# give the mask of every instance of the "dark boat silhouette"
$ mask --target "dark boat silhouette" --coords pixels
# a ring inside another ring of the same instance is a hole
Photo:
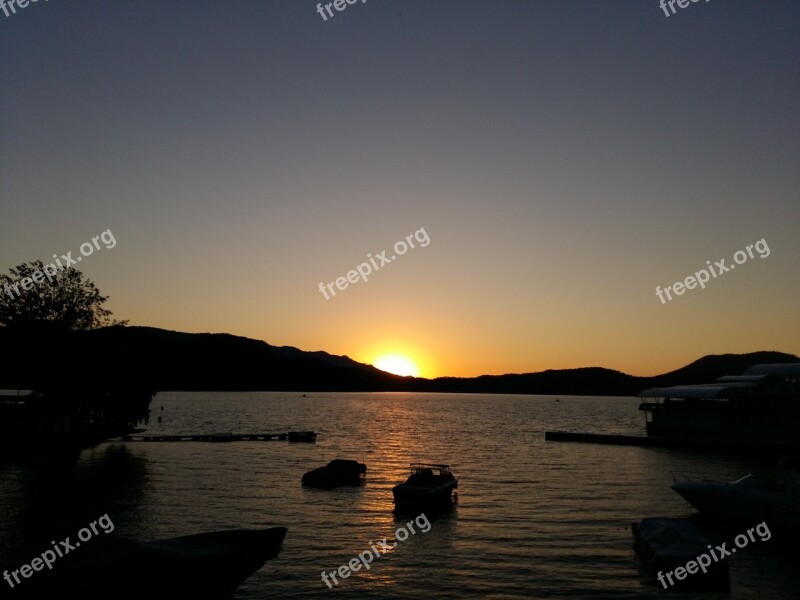
[[[663,579],[665,573],[670,573],[703,555],[708,554],[711,542],[697,527],[692,521],[686,519],[663,517],[651,517],[631,525],[634,536],[634,550],[651,575],[656,576],[660,573]],[[728,588],[730,584],[727,558],[712,562],[710,555],[705,570],[687,574],[681,579],[676,578],[667,587],[676,591],[697,590],[723,590]]]
[[[781,462],[779,474],[763,473],[758,472],[748,474],[734,481],[700,480],[685,477],[672,484],[671,488],[702,513],[716,517],[756,523],[760,521],[769,521],[769,525],[800,529],[800,479],[785,469]]]
[[[317,434],[312,431],[289,431],[288,434],[288,442],[299,442],[314,443],[316,440]]]
[[[448,465],[442,464],[411,463],[411,476],[404,483],[394,486],[392,490],[396,509],[401,510],[427,508],[443,508],[452,506],[454,490],[458,487],[457,479],[452,474]]]
[[[75,597],[84,600],[182,599],[207,600],[226,598],[267,561],[277,556],[287,531],[283,526],[261,530],[237,530],[213,532],[143,543],[119,537],[103,535],[92,539],[54,563],[52,571],[43,571],[15,586],[16,598],[35,598]]]
[[[329,462],[328,465],[315,469],[304,474],[302,478],[302,484],[308,486],[330,489],[341,486],[350,485],[359,485],[363,480],[367,469],[366,465],[353,460],[336,459]]]

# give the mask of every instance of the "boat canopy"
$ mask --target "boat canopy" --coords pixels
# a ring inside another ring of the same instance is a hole
[[[691,520],[665,517],[652,517],[643,519],[638,525],[638,535],[654,556],[669,557],[694,556],[699,549],[704,549],[710,542]]]
[[[745,395],[741,392],[756,388],[756,382],[734,382],[730,383],[710,384],[650,388],[643,391],[638,394],[639,397],[659,398],[680,398],[684,399],[695,398],[707,398],[711,399]]]
[[[752,366],[744,372],[744,375],[767,375],[790,376],[800,376],[800,363],[786,363],[784,364],[761,364]]]
[[[438,469],[443,472],[449,472],[450,468],[449,465],[444,464],[424,463],[412,463],[410,464],[412,471],[433,468]]]
[[[715,381],[718,383],[749,382],[761,382],[770,377],[770,375],[737,375],[735,376],[724,376],[720,377]]]

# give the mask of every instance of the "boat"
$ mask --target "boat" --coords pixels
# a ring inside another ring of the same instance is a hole
[[[317,468],[304,474],[302,478],[302,484],[308,486],[330,489],[341,486],[348,485],[358,485],[363,482],[367,469],[366,465],[353,460],[336,459],[331,461],[325,466]]]
[[[800,482],[781,466],[779,474],[751,473],[732,482],[706,479],[698,480],[686,477],[673,483],[671,488],[702,514],[754,523],[766,521],[770,525],[800,529]]]
[[[631,525],[634,536],[634,550],[644,566],[666,588],[678,590],[689,590],[710,589],[717,590],[729,588],[729,567],[726,559],[714,560],[708,555],[711,542],[690,519],[651,516]],[[684,579],[665,578],[668,572],[672,578],[672,572],[679,568],[685,568],[690,561],[695,561],[705,553],[708,565],[703,561],[705,572],[701,570],[691,574],[684,573]],[[666,581],[671,581],[673,585],[667,585]]]
[[[311,431],[306,431],[302,432],[288,432],[288,442],[301,442],[312,443],[316,442],[317,433]]]
[[[99,536],[55,562],[52,571],[44,571],[16,586],[21,598],[79,597],[83,600],[131,600],[143,598],[166,599],[191,598],[195,600],[225,599],[267,561],[277,556],[287,531],[283,526],[260,530],[234,530],[198,534],[144,543],[116,536]]]
[[[455,490],[458,486],[457,480],[451,472],[449,465],[443,464],[411,463],[411,474],[406,481],[393,487],[392,491],[396,508],[401,509],[408,508],[412,509],[430,507],[451,507],[455,499]]]
[[[647,436],[654,440],[675,445],[695,445],[787,451],[800,450],[800,363],[754,365],[741,375],[720,377],[715,382],[707,384],[652,388],[640,392],[639,397],[649,399],[641,402],[639,409],[645,412]]]

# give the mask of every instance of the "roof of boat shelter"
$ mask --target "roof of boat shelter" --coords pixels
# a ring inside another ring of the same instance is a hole
[[[639,397],[663,398],[725,398],[731,396],[741,396],[744,390],[756,388],[756,382],[749,382],[736,382],[716,384],[685,385],[679,386],[650,388],[643,391],[638,394]]]
[[[755,365],[747,369],[743,374],[744,376],[755,375],[795,375],[800,376],[800,363],[785,363],[781,364],[763,364]]]
[[[728,383],[747,382],[759,382],[772,376],[769,375],[736,375],[734,376],[723,376],[716,379],[716,383],[723,383],[730,384]]]

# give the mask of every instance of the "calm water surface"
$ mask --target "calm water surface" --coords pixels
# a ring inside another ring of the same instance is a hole
[[[649,516],[686,516],[692,511],[669,487],[673,472],[731,480],[763,464],[757,458],[671,450],[544,442],[545,429],[640,434],[644,426],[637,399],[527,396],[406,394],[402,393],[350,394],[248,393],[162,393],[153,402],[154,418],[163,404],[163,423],[151,422],[148,433],[278,432],[313,429],[320,434],[316,445],[281,442],[104,444],[72,461],[69,457],[16,461],[0,465],[0,569],[17,568],[47,548],[49,539],[62,539],[107,513],[120,534],[144,540],[222,529],[285,526],[290,529],[279,558],[269,562],[240,588],[234,598],[317,598],[329,595],[357,598],[663,598],[661,591],[642,574],[633,555],[630,522]],[[431,518],[432,529],[401,542],[388,554],[328,591],[319,574],[332,571],[385,537],[391,544],[396,529],[408,521],[393,517],[390,487],[406,478],[411,461],[448,462],[459,480],[459,504],[452,514]],[[792,536],[773,534],[768,542],[756,541],[731,559],[731,594],[703,594],[702,598],[795,598],[800,585]],[[301,474],[336,457],[356,459],[368,465],[367,482],[362,488],[322,491],[300,487]],[[730,541],[745,529],[734,524],[706,529],[717,542]]]

